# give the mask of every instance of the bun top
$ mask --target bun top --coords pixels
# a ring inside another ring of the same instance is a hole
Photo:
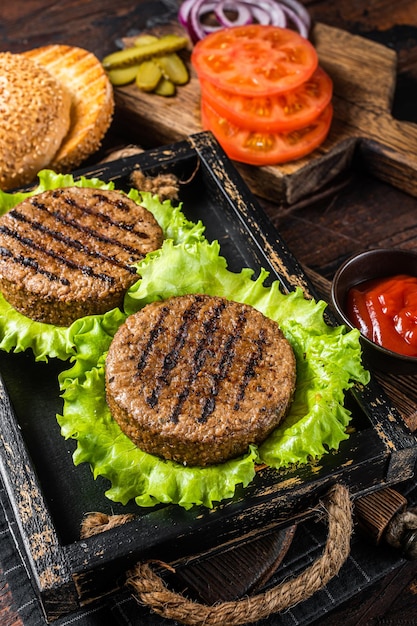
[[[25,56],[50,72],[55,78],[61,82],[70,94],[72,103],[71,114],[71,125],[68,133],[50,165],[56,171],[65,173],[77,167],[100,147],[101,142],[111,123],[114,110],[114,102],[113,89],[108,77],[101,63],[93,53],[82,48],[61,44],[51,44],[24,52]]]
[[[49,166],[53,159],[70,127],[71,96],[63,84],[57,81],[49,72],[21,54],[2,52],[0,56],[0,189],[8,190],[28,184],[33,181],[39,170]]]

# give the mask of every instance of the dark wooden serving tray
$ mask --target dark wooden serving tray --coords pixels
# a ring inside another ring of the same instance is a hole
[[[417,452],[415,440],[374,380],[365,389],[359,386],[347,395],[346,401],[352,411],[355,430],[348,441],[342,443],[339,452],[326,455],[319,464],[279,472],[268,469],[260,470],[250,487],[238,491],[233,499],[223,502],[210,511],[199,506],[187,511],[174,505],[140,509],[134,504],[123,506],[108,501],[103,495],[108,483],[103,479],[94,480],[87,464],[74,468],[71,457],[75,442],[62,439],[55,416],[62,409],[56,374],[68,365],[52,360],[48,363],[36,363],[30,353],[11,354],[0,353],[0,458],[1,474],[15,515],[16,541],[26,561],[29,574],[38,593],[48,620],[52,620],[119,588],[124,584],[126,569],[139,560],[152,558],[179,565],[190,557],[199,558],[291,525],[296,521],[310,516],[320,497],[337,481],[348,486],[354,498],[410,478],[413,474]],[[307,296],[314,295],[311,285],[298,263],[272,226],[239,174],[209,133],[198,133],[180,142],[84,170],[77,173],[114,181],[119,188],[128,188],[130,171],[138,167],[148,174],[173,172],[185,183],[180,187],[184,211],[190,219],[204,221],[208,239],[217,239],[232,271],[251,266],[256,272],[263,266],[289,290],[301,285]],[[87,539],[80,540],[79,533],[83,517],[92,510],[109,514],[134,513],[132,521]]]

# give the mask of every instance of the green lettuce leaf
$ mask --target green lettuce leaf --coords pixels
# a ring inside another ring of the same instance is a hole
[[[266,463],[275,469],[316,459],[330,450],[337,450],[341,441],[347,438],[346,429],[351,417],[349,411],[344,408],[344,392],[357,381],[365,385],[369,380],[369,374],[362,365],[358,330],[346,332],[343,326],[334,328],[327,325],[323,316],[327,304],[322,301],[307,300],[299,288],[288,294],[283,294],[277,281],[265,287],[267,272],[262,270],[255,281],[252,269],[245,268],[237,274],[228,270],[226,260],[221,256],[218,242],[201,241],[176,245],[168,239],[159,250],[147,256],[137,267],[141,277],[127,293],[125,299],[125,314],[132,314],[150,302],[189,293],[203,293],[220,296],[250,304],[278,323],[294,349],[297,365],[297,381],[295,397],[286,419],[260,447],[251,446],[246,456],[207,468],[185,467],[175,462],[163,460],[141,451],[125,436],[112,418],[106,403],[104,371],[106,354],[111,341],[111,328],[104,329],[98,316],[90,335],[88,328],[71,337],[79,352],[71,369],[61,374],[60,383],[64,401],[63,412],[58,418],[63,436],[77,439],[74,463],[89,462],[95,477],[104,475],[112,484],[106,495],[112,500],[124,503],[134,498],[138,506],[152,506],[156,503],[176,503],[186,508],[199,503],[211,508],[213,502],[232,497],[238,484],[247,486],[254,477],[256,463]],[[84,358],[92,346],[94,358]]]
[[[0,349],[9,352],[20,352],[31,348],[37,361],[46,361],[50,358],[58,358],[66,361],[74,352],[74,346],[70,340],[71,334],[67,327],[61,327],[34,321],[16,311],[0,294]],[[131,188],[127,194],[131,199],[147,208],[155,217],[162,229],[166,239],[170,238],[175,243],[190,241],[197,241],[204,237],[204,227],[201,221],[194,223],[187,220],[181,210],[181,205],[173,206],[169,200],[162,202],[155,196],[148,192],[140,192]],[[38,174],[39,184],[28,192],[19,192],[11,193],[0,190],[0,215],[4,214],[26,198],[53,189],[75,186],[85,188],[108,189],[116,189],[113,182],[107,183],[96,178],[81,177],[78,181],[70,174],[58,174],[50,170],[43,170]]]
[[[74,346],[71,341],[68,328],[55,326],[34,321],[24,316],[15,310],[4,298],[0,292],[0,349],[7,352],[22,352],[29,348],[32,349],[37,361],[46,361],[50,358],[57,358],[65,361],[74,351]]]

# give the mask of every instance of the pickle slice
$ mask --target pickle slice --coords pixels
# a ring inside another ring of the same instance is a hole
[[[172,34],[161,37],[155,41],[146,44],[129,47],[112,53],[103,58],[102,63],[103,67],[108,70],[129,65],[137,64],[150,58],[156,55],[162,55],[177,51],[187,46],[188,38]]]
[[[137,73],[139,69],[139,64],[125,67],[121,67],[108,70],[107,74],[111,83],[115,86],[122,86],[131,83],[135,80]]]
[[[177,85],[183,85],[187,83],[189,79],[188,69],[178,54],[174,53],[155,57],[155,61],[161,68],[163,76]]]
[[[159,82],[154,91],[158,95],[166,97],[173,97],[176,93],[176,87],[174,83],[170,80],[162,76]]]
[[[139,46],[146,45],[150,43],[153,43],[159,39],[157,36],[149,34],[143,34],[136,37],[136,38],[133,43],[134,46]]]
[[[149,60],[143,61],[140,65],[136,75],[136,85],[142,90],[146,92],[150,92],[154,90],[157,86],[162,76],[162,72],[159,66],[151,59]]]

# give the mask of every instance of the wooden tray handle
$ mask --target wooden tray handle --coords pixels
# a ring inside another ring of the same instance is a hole
[[[400,551],[403,556],[410,560],[417,558],[417,508],[407,509],[407,499],[397,491],[391,488],[386,488],[361,497],[355,501],[354,508],[355,521],[359,529],[372,539],[375,545],[385,543]]]
[[[343,485],[336,485],[330,489],[322,503],[322,515],[327,515],[328,525],[328,538],[322,555],[310,566],[295,578],[283,582],[261,594],[243,598],[236,601],[223,602],[210,606],[189,600],[181,594],[170,591],[162,579],[151,567],[151,562],[139,563],[128,573],[126,584],[131,587],[138,602],[148,606],[156,613],[167,619],[172,619],[182,624],[193,626],[203,624],[207,626],[232,626],[254,622],[286,609],[308,598],[321,589],[338,573],[350,553],[350,542],[353,526],[351,501],[348,491]],[[158,561],[157,566],[165,565]]]

